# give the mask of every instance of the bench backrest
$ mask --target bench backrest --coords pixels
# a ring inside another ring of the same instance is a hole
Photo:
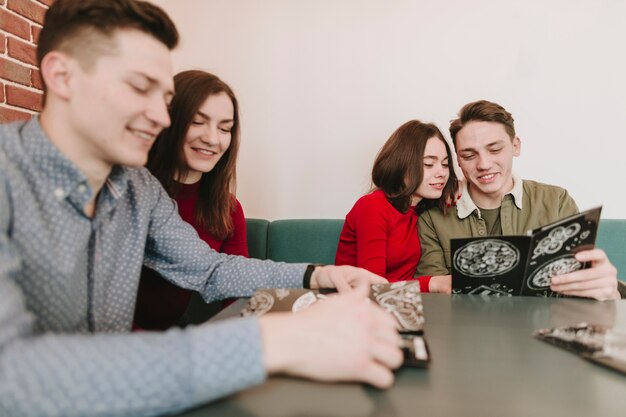
[[[250,256],[261,259],[271,259],[276,261],[333,264],[340,233],[343,226],[343,219],[300,219],[269,221],[261,219],[246,219],[248,244]],[[626,280],[626,220],[618,219],[601,219],[596,245],[605,250],[611,261],[618,269],[618,275],[622,280]]]

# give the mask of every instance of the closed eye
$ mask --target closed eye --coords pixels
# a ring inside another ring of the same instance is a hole
[[[129,83],[130,87],[136,92],[142,95],[144,95],[148,93],[148,87],[144,86],[141,86],[137,84]]]

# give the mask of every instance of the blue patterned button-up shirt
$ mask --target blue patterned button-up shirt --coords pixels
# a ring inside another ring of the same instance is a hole
[[[84,174],[48,140],[38,121],[0,126],[0,416],[85,416],[92,415],[125,416],[153,415],[177,411],[219,397],[260,382],[265,378],[258,321],[251,319],[242,319],[162,333],[130,333],[141,266],[145,264],[179,286],[200,292],[207,302],[228,297],[247,296],[260,287],[301,287],[305,264],[289,265],[218,254],[199,239],[193,228],[180,219],[176,206],[157,181],[143,168],[115,167],[98,196],[94,218],[86,216],[83,209],[93,193]]]

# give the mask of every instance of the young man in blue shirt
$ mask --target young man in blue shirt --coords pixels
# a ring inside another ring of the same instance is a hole
[[[401,342],[391,315],[365,301],[371,284],[385,280],[358,268],[276,263],[228,256],[212,251],[179,216],[173,201],[143,166],[156,135],[170,124],[167,106],[174,92],[170,51],[179,40],[175,27],[162,10],[146,2],[130,0],[57,0],[48,10],[37,53],[46,90],[45,106],[38,119],[0,127],[0,415],[53,415],[57,416],[120,415],[153,415],[176,412],[262,382],[269,373],[283,373],[320,380],[363,381],[383,388],[393,384],[392,370],[402,363]],[[310,288],[335,287],[343,294],[298,314],[270,314],[261,318],[238,319],[162,333],[130,332],[141,265],[146,264],[177,285],[198,291],[207,302],[228,297],[249,296],[259,287],[301,287],[310,280]]]

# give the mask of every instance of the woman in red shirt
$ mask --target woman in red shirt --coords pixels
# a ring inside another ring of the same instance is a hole
[[[418,235],[418,214],[429,207],[438,206],[443,212],[454,199],[457,181],[454,171],[448,166],[452,159],[450,148],[436,125],[413,120],[401,125],[387,141],[379,152],[372,170],[373,191],[359,199],[347,215],[340,237],[335,261],[336,265],[351,265],[367,269],[386,278],[391,282],[403,280],[419,279],[422,292],[445,292],[448,281],[443,277],[414,277],[421,255],[421,248]]]
[[[171,125],[160,134],[150,152],[147,167],[162,184],[171,197],[176,199],[181,217],[195,228],[201,238],[217,251],[234,255],[248,256],[245,218],[241,205],[234,195],[236,180],[236,165],[240,131],[237,99],[229,86],[214,75],[201,71],[183,71],[174,77],[175,93],[170,109]],[[144,329],[165,329],[177,324],[188,306],[193,291],[180,288],[170,283],[153,270],[144,267],[139,287],[135,316],[135,326]]]

